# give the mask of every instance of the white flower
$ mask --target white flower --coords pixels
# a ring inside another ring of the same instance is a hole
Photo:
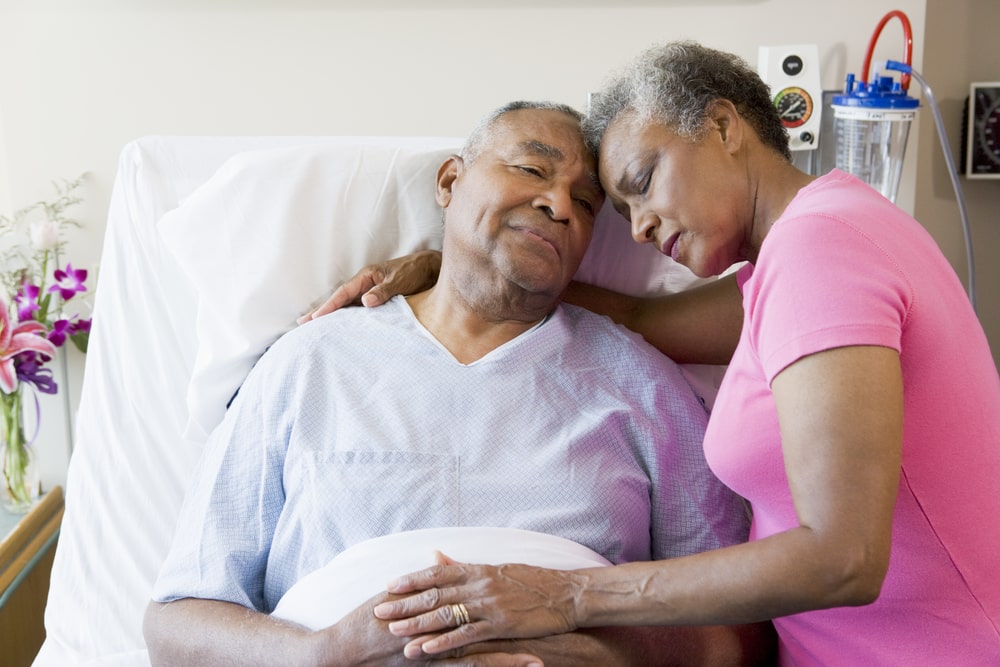
[[[59,235],[60,227],[58,222],[53,220],[39,220],[31,222],[29,231],[32,245],[39,251],[50,251],[55,249],[58,245],[60,241]]]

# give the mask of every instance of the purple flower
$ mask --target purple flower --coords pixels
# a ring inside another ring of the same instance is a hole
[[[25,351],[14,357],[14,367],[17,378],[23,382],[32,383],[41,393],[56,394],[58,389],[57,384],[54,380],[52,370],[44,367],[41,356],[32,351]]]
[[[33,319],[33,313],[40,310],[38,299],[40,292],[40,288],[36,285],[30,284],[26,284],[13,296],[17,309],[19,323]]]
[[[76,294],[87,290],[83,283],[87,277],[87,270],[83,269],[73,269],[72,265],[68,263],[65,270],[58,269],[54,271],[54,276],[56,283],[49,288],[48,292],[59,292],[62,299],[66,301],[70,299]]]
[[[17,384],[17,374],[15,369],[16,357],[27,351],[34,351],[51,357],[55,355],[55,348],[52,343],[38,334],[45,331],[45,327],[40,323],[32,321],[20,323],[16,326],[11,325],[6,305],[0,299],[0,390],[8,394],[15,391]]]
[[[82,334],[89,334],[90,330],[91,330],[92,320],[88,318],[89,319],[79,319],[72,323],[70,325],[69,335]]]
[[[47,335],[48,340],[57,347],[61,347],[65,343],[67,336],[72,334],[72,326],[69,320],[61,319],[54,322],[51,329]]]

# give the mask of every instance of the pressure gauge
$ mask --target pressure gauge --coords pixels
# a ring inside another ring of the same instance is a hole
[[[966,175],[970,178],[1000,178],[1000,83],[971,83],[970,96],[968,106],[966,164]]]
[[[801,127],[811,118],[813,111],[813,100],[809,93],[803,88],[794,86],[782,89],[774,98],[774,103],[783,126],[790,129]]]
[[[801,151],[811,153],[818,148],[823,113],[822,102],[823,91],[820,85],[818,47],[814,44],[782,46],[763,46],[759,48],[758,73],[771,91],[773,104],[789,137],[789,148],[794,153]],[[814,155],[808,155],[810,161]]]

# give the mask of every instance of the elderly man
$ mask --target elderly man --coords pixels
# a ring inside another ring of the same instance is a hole
[[[549,103],[512,103],[488,116],[471,136],[461,154],[444,161],[437,174],[437,200],[444,209],[444,258],[436,287],[408,298],[397,297],[378,310],[344,309],[300,327],[280,339],[256,365],[211,441],[178,523],[178,532],[155,588],[144,626],[150,654],[155,663],[313,664],[317,665],[410,664],[403,655],[404,638],[394,637],[371,610],[387,595],[378,595],[332,626],[315,632],[268,615],[290,586],[347,548],[372,537],[421,528],[448,526],[514,527],[558,535],[587,546],[615,563],[672,557],[744,540],[748,529],[742,503],[719,484],[705,465],[700,444],[706,422],[705,411],[672,362],[607,319],[558,301],[585,253],[602,199],[594,158],[582,141],[577,111]],[[716,649],[742,651],[738,628],[617,628],[472,647],[461,664],[499,665],[513,653],[531,653],[553,664],[698,664]]]

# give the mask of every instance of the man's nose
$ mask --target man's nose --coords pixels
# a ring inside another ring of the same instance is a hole
[[[554,186],[547,189],[536,197],[535,206],[545,212],[553,221],[566,223],[571,218],[573,201],[572,195],[568,188]]]

